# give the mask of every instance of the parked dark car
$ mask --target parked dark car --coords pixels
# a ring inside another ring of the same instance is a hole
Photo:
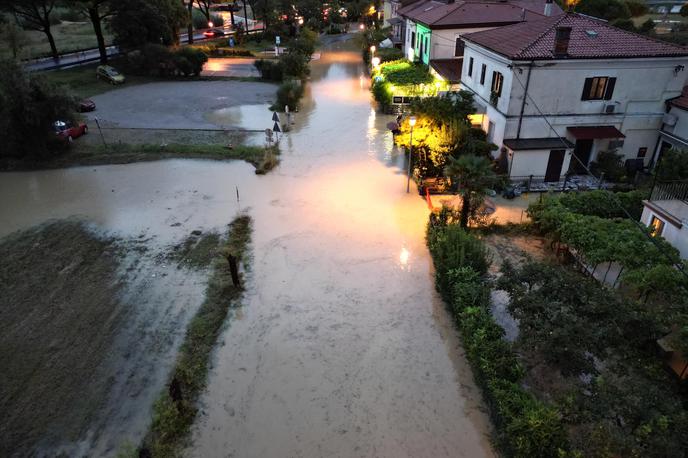
[[[223,30],[219,29],[209,29],[211,30],[206,30],[203,34],[205,37],[210,38],[221,37],[226,35],[226,34]]]
[[[61,140],[68,142],[72,142],[74,138],[77,138],[88,133],[88,126],[84,123],[80,123],[76,125],[73,125],[70,123],[62,121],[56,121],[54,124],[54,129],[57,137]]]
[[[91,112],[95,110],[96,109],[96,105],[95,104],[92,100],[88,99],[84,99],[79,102],[78,108],[79,112]]]

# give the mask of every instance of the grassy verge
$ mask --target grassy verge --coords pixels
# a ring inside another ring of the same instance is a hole
[[[151,456],[169,457],[178,455],[197,413],[196,402],[205,386],[210,356],[230,308],[238,306],[243,288],[233,286],[227,260],[218,257],[214,262],[212,275],[208,283],[205,300],[197,314],[190,323],[175,366],[170,377],[170,382],[154,405],[152,424],[142,446]],[[242,215],[233,220],[230,226],[226,241],[221,248],[224,254],[230,253],[236,257],[239,263],[247,265],[252,222],[250,216]]]
[[[257,146],[238,145],[231,148],[223,145],[213,144],[169,144],[165,145],[149,144],[132,145],[128,144],[119,144],[111,146],[95,145],[79,145],[66,152],[44,160],[33,160],[27,159],[19,160],[5,159],[0,162],[0,170],[35,170],[90,165],[120,164],[178,158],[224,160],[243,160],[255,166],[257,174],[265,174],[278,164],[279,149],[275,146],[268,148]]]
[[[95,63],[86,65],[64,69],[53,70],[40,73],[43,78],[56,85],[65,87],[76,96],[80,98],[85,98],[100,94],[115,89],[140,84],[157,81],[161,81],[163,79],[152,77],[138,76],[126,74],[126,80],[125,85],[115,86],[105,81],[96,79],[96,69],[100,63]],[[109,64],[119,68],[117,59],[113,59]]]

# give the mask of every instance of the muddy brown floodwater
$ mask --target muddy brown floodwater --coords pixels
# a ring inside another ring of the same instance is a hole
[[[312,63],[312,80],[292,132],[282,138],[282,164],[268,176],[255,176],[249,164],[183,160],[2,175],[0,183],[0,235],[54,218],[77,215],[116,234],[153,234],[157,244],[177,243],[193,229],[219,230],[244,208],[254,217],[253,264],[243,308],[230,319],[213,356],[208,385],[186,455],[193,457],[249,457],[386,456],[393,457],[492,456],[489,421],[451,322],[434,289],[432,264],[423,239],[428,207],[416,193],[406,194],[402,154],[393,147],[385,125],[390,119],[373,111],[361,57],[340,44],[332,47]],[[149,415],[151,406],[141,407]]]

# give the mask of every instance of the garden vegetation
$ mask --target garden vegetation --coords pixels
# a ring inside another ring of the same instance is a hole
[[[618,216],[618,205],[605,190],[545,198],[531,206],[532,229],[556,240],[565,240],[587,261],[610,258],[624,266],[619,288],[609,288],[589,275],[559,264],[548,264],[526,260],[517,266],[505,260],[493,287],[508,293],[507,310],[516,321],[519,333],[513,343],[505,341],[503,329],[495,322],[490,307],[489,255],[481,241],[459,226],[448,211],[432,216],[426,239],[435,265],[437,287],[457,323],[475,377],[482,390],[497,431],[497,443],[506,457],[652,457],[685,456],[688,421],[686,392],[657,355],[657,340],[670,334],[673,347],[688,355],[686,307],[688,300],[688,282],[673,262],[680,262],[666,242],[655,245],[627,218]],[[635,208],[642,195],[635,191],[615,197]]]

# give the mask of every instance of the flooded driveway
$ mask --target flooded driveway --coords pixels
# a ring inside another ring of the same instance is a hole
[[[237,212],[246,208],[254,219],[253,264],[243,308],[230,320],[218,344],[199,416],[186,455],[195,457],[224,456],[249,457],[386,456],[393,457],[492,456],[487,416],[449,318],[434,289],[431,261],[423,240],[428,208],[418,194],[406,194],[402,156],[393,147],[385,125],[390,119],[373,111],[359,54],[334,47],[312,64],[312,79],[293,131],[282,139],[282,165],[268,176],[255,176],[249,164],[184,160],[2,175],[0,182],[0,235],[53,218],[78,215],[115,233],[154,235],[159,243],[173,243],[193,229],[214,230],[228,223]]]

